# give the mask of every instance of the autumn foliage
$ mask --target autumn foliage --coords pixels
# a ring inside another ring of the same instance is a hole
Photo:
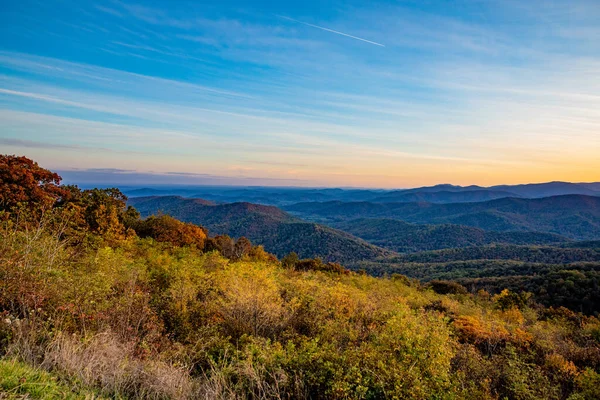
[[[20,204],[40,206],[45,207],[51,206],[65,194],[65,189],[60,186],[61,177],[57,174],[40,167],[37,163],[23,156],[5,155],[0,155],[0,210],[10,210]]]
[[[179,221],[167,215],[162,215],[158,216],[151,216],[144,220],[134,224],[136,233],[143,238],[150,237],[159,242],[165,242],[170,243],[176,246],[193,246],[200,250],[203,250],[207,239],[207,231],[203,228],[196,225]]]

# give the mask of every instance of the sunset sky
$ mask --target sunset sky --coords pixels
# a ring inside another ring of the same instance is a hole
[[[85,182],[385,187],[408,187],[443,183],[484,185],[552,181],[600,181],[600,1],[475,0],[471,1],[237,1],[3,0],[0,6],[0,153],[25,155],[81,184]]]

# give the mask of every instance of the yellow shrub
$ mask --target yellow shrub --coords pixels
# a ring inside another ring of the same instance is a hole
[[[223,324],[228,332],[235,337],[245,334],[268,336],[280,331],[285,327],[292,314],[292,310],[285,304],[281,296],[278,283],[275,278],[275,268],[253,263],[239,262],[228,267],[219,278],[220,293],[215,301],[216,305],[216,310],[223,320]]]

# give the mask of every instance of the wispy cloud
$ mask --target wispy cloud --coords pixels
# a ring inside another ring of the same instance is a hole
[[[0,138],[0,144],[5,146],[25,148],[53,149],[70,149],[68,150],[77,149],[81,149],[79,146],[59,144],[55,143],[39,142],[35,141],[19,139],[11,138]]]
[[[52,142],[27,140],[14,138],[0,138],[0,144],[1,144],[10,148],[19,148],[49,150],[58,150],[79,151],[100,153],[104,153],[108,152],[120,154],[135,154],[135,151],[120,151],[106,147],[88,146],[83,146],[72,144],[50,143]]]
[[[122,13],[112,8],[103,6],[101,5],[95,5],[95,7],[96,9],[108,14],[118,17],[122,17],[123,15]]]
[[[321,30],[339,35],[351,38],[357,40],[371,44],[382,47],[386,47],[383,44],[372,41],[335,30],[320,26],[312,24],[298,20],[285,16],[278,16],[281,18],[294,22]]]
[[[18,70],[52,77],[56,79],[63,79],[67,76],[71,79],[77,79],[87,83],[95,81],[112,85],[118,85],[125,84],[129,86],[137,85],[138,89],[143,90],[143,86],[155,86],[172,87],[171,91],[176,88],[189,93],[196,93],[205,92],[223,96],[253,98],[251,94],[183,81],[138,73],[102,67],[94,65],[77,63],[50,58],[0,51],[0,64]],[[137,95],[143,95],[144,91],[139,91]]]

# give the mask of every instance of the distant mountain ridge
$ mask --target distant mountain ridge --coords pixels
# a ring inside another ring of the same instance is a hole
[[[576,194],[592,196],[600,196],[600,192],[591,189],[593,184],[581,184],[557,181],[545,183],[535,184],[511,185],[499,185],[488,188],[492,190],[508,191],[517,195],[517,196],[529,198],[537,198],[555,196],[570,194]]]
[[[477,190],[446,190],[434,192],[435,191],[396,191],[385,194],[372,200],[374,202],[388,203],[391,202],[419,202],[442,203],[477,202],[509,197],[522,197],[511,192],[495,190],[479,189]]]
[[[434,193],[442,191],[451,192],[471,191],[482,190],[487,190],[488,188],[482,186],[474,185],[464,186],[448,184],[437,184],[439,185],[421,187],[409,189],[397,190],[397,192],[412,193],[416,192],[429,193]]]
[[[441,203],[478,202],[510,197],[521,198],[538,198],[561,195],[575,194],[591,196],[600,196],[600,183],[547,182],[538,184],[510,185],[501,185],[485,187],[475,185],[465,186],[442,184],[433,186],[399,190],[320,188],[268,187],[174,187],[138,188],[130,187],[122,188],[123,192],[130,197],[179,195],[188,198],[200,198],[220,203],[247,202],[270,205],[285,206],[301,202],[328,201],[338,201],[349,202],[364,201],[385,203],[390,202],[420,202]]]

